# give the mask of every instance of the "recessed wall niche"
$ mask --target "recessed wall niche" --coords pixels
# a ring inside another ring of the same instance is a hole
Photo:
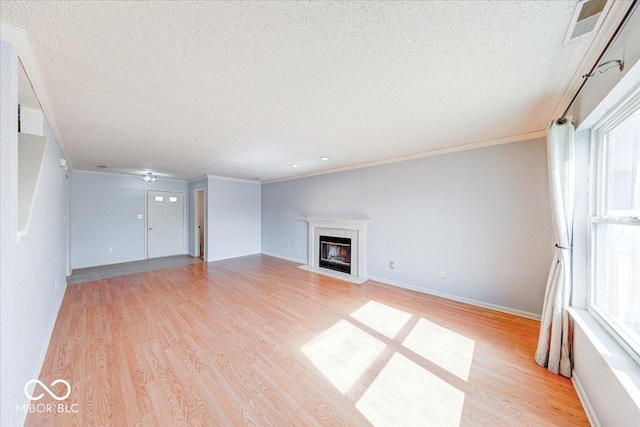
[[[34,90],[22,65],[19,67],[18,82],[19,119],[18,148],[18,222],[17,236],[18,240],[28,233],[29,221],[42,166],[47,140],[44,136],[44,119],[43,112]]]

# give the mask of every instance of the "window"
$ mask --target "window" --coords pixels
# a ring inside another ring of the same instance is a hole
[[[177,199],[179,198],[170,196],[169,198],[169,202],[176,202],[179,200]]]
[[[155,201],[158,202],[163,202],[164,198],[163,196],[155,196]]]
[[[640,131],[640,90],[635,95],[607,116],[592,131],[596,158],[590,237],[591,243],[590,310],[613,331],[614,335],[636,358],[640,358],[640,219]]]

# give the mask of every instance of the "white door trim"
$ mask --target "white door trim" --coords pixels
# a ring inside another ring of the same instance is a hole
[[[193,226],[194,239],[193,254],[197,257],[199,257],[199,247],[196,246],[196,235],[198,235],[198,243],[199,241],[199,232],[197,226],[197,218],[199,211],[197,192],[203,192],[203,203],[202,207],[203,213],[203,225],[202,223],[203,230],[204,242],[202,242],[204,250],[203,257],[206,261],[207,257],[207,230],[206,226],[207,222],[206,207],[206,192],[204,188],[202,188],[193,190],[194,204],[194,228]]]
[[[186,221],[188,213],[188,204],[187,193],[184,191],[167,190],[159,189],[146,189],[144,194],[145,200],[144,204],[145,208],[144,219],[144,228],[145,236],[144,243],[145,259],[150,259],[148,255],[148,191],[156,191],[174,193],[179,193],[183,195],[183,253],[188,255],[188,236],[186,232],[185,234]]]
[[[65,177],[65,241],[65,250],[66,276],[71,276],[72,272],[71,261],[71,251],[70,228],[70,211],[71,213],[70,202],[71,198],[70,191],[70,174],[66,172]]]

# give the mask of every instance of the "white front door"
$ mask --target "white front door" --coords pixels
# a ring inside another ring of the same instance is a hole
[[[148,220],[147,222],[148,232],[148,258],[153,258],[184,254],[184,193],[175,192],[147,191]]]

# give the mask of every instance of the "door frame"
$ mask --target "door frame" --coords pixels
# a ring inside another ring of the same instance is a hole
[[[70,230],[70,224],[71,220],[70,215],[71,210],[70,207],[70,178],[69,173],[65,173],[65,237],[65,254],[66,258],[65,261],[66,269],[65,267],[66,276],[71,276],[73,270],[71,266],[71,253]]]
[[[188,244],[188,236],[185,232],[185,228],[187,223],[186,220],[188,217],[188,203],[187,196],[185,191],[168,190],[158,189],[146,189],[144,195],[145,199],[144,204],[145,208],[144,219],[144,231],[145,235],[144,244],[144,248],[145,254],[144,259],[156,259],[154,258],[149,258],[148,251],[148,194],[150,191],[161,192],[175,193],[179,193],[183,195],[183,254],[188,254],[187,250]]]
[[[203,196],[203,203],[202,207],[203,215],[203,237],[204,241],[202,242],[203,248],[203,259],[206,260],[207,258],[207,226],[206,228],[207,221],[206,208],[207,204],[206,199],[206,193],[205,188],[201,188],[193,190],[194,204],[194,214],[193,229],[194,237],[193,248],[192,246],[194,256],[199,257],[199,248],[196,247],[196,235],[198,235],[197,221],[197,217],[199,210],[199,206],[197,194],[198,192],[202,192]]]

